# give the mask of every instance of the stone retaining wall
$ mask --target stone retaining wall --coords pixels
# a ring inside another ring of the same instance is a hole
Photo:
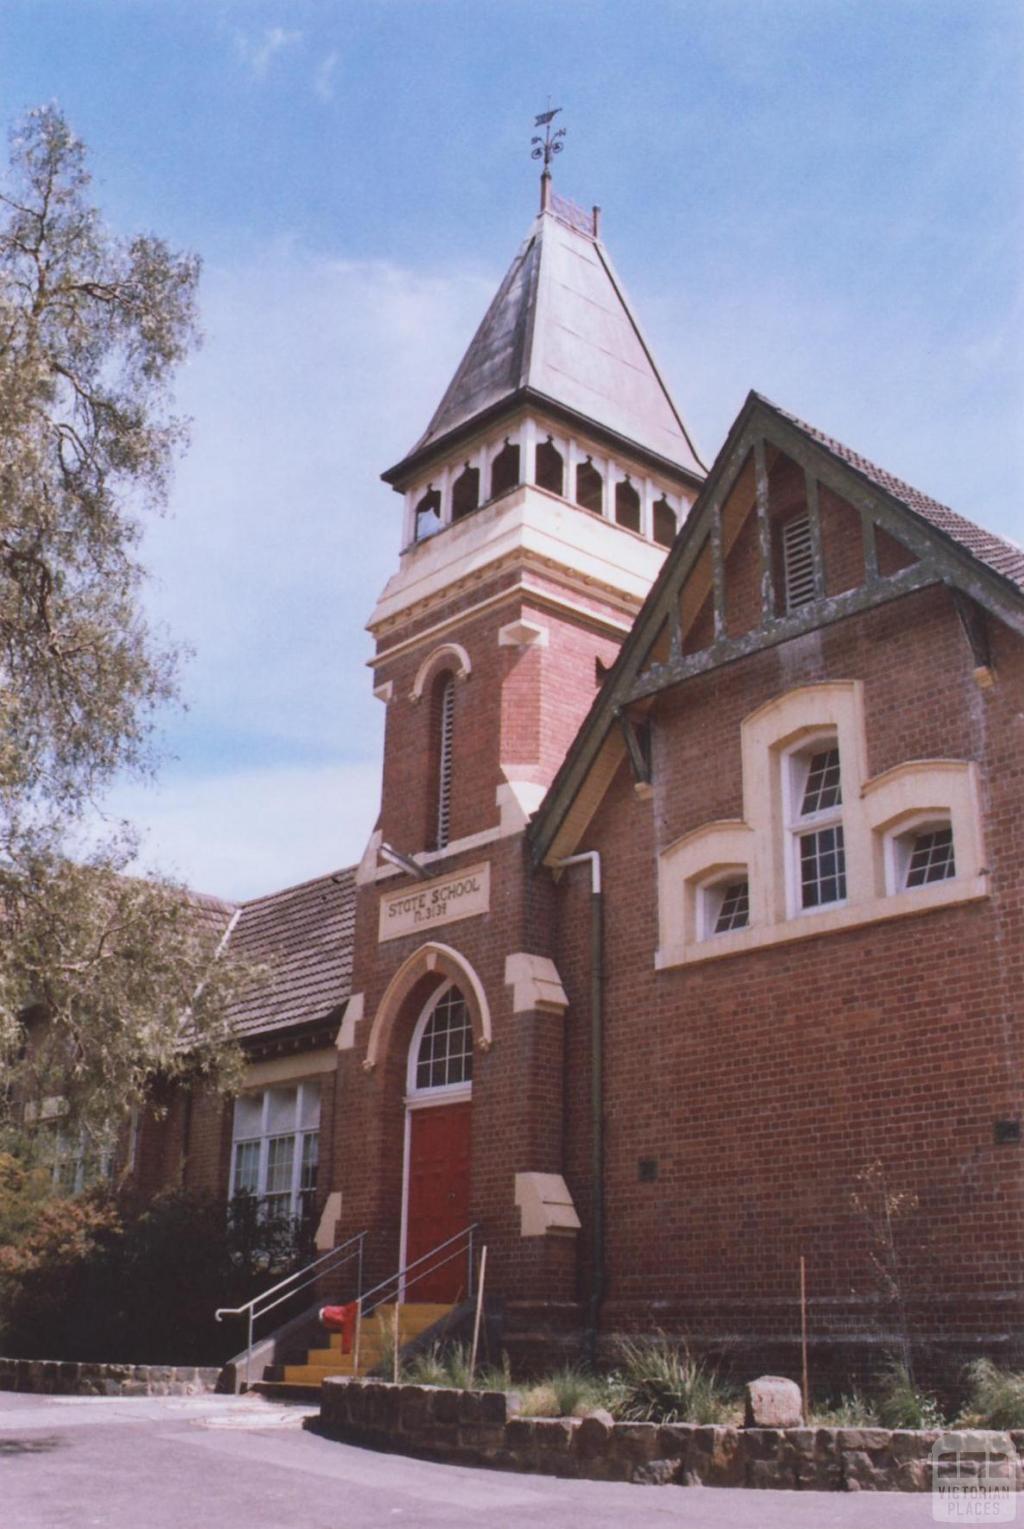
[[[40,1394],[71,1395],[177,1396],[215,1392],[222,1372],[219,1367],[184,1367],[15,1359],[0,1358],[0,1390]]]
[[[943,1452],[960,1452],[970,1475],[972,1462],[988,1453],[998,1477],[1024,1489],[1024,1432],[891,1431],[879,1428],[828,1428],[770,1429],[613,1422],[606,1412],[577,1419],[517,1417],[515,1395],[334,1378],[323,1383],[319,1429],[335,1439],[463,1463],[568,1477],[641,1483],[822,1490],[932,1490],[932,1449],[941,1439]]]

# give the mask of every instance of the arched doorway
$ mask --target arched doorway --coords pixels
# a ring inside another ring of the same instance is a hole
[[[407,1267],[442,1242],[464,1230],[470,1219],[470,1167],[473,1030],[469,1007],[458,984],[449,979],[430,996],[413,1031],[406,1070],[404,1200],[402,1244],[402,1265]],[[455,1302],[468,1295],[466,1261],[461,1255],[435,1268],[429,1260],[418,1279],[414,1270],[406,1287],[405,1299],[414,1302]]]

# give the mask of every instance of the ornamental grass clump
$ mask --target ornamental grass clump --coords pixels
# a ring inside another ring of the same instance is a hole
[[[584,1368],[567,1364],[521,1393],[520,1411],[522,1415],[540,1417],[581,1416],[597,1408],[606,1408],[613,1412],[619,1402],[613,1382]]]
[[[1004,1370],[988,1358],[979,1358],[965,1367],[964,1375],[967,1386],[967,1398],[958,1422],[965,1426],[999,1429],[1024,1429],[1024,1372]]]
[[[877,1414],[879,1423],[884,1427],[892,1429],[930,1429],[943,1427],[944,1421],[936,1396],[918,1386],[905,1363],[894,1360],[883,1370],[878,1387]]]
[[[819,1427],[876,1427],[879,1421],[876,1404],[855,1387],[851,1392],[841,1394],[837,1400],[821,1404],[813,1409],[809,1422]]]
[[[717,1369],[692,1355],[686,1345],[674,1343],[663,1335],[624,1340],[619,1344],[617,1382],[619,1395],[615,1409],[618,1416],[631,1421],[687,1422],[705,1425],[737,1421],[738,1401],[736,1393],[719,1375]]]

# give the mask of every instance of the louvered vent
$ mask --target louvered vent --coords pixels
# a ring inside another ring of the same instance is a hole
[[[815,599],[814,565],[809,517],[804,515],[787,521],[782,529],[782,540],[785,592],[785,610],[789,612]]]
[[[452,777],[452,753],[455,683],[454,678],[449,677],[444,684],[440,700],[440,725],[437,833],[437,849],[444,849],[449,842]]]

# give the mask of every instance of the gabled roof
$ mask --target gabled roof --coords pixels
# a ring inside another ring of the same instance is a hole
[[[702,476],[704,470],[681,416],[666,387],[605,248],[597,238],[552,208],[539,215],[512,263],[424,434],[400,463],[383,475],[391,483],[497,409],[526,401],[552,405],[694,475]],[[557,198],[555,208],[572,208]]]
[[[1024,548],[979,526],[949,507],[931,498],[816,428],[777,406],[763,395],[752,393],[753,397],[793,424],[838,459],[856,470],[859,474],[894,498],[998,574],[1024,589]]]
[[[645,692],[640,677],[668,610],[691,571],[713,521],[758,437],[801,459],[840,493],[866,508],[881,523],[888,518],[900,538],[927,558],[927,565],[915,576],[918,583],[942,581],[963,592],[1024,636],[1024,550],[919,491],[755,392],[750,392],[626,640],[527,832],[536,862],[558,852],[557,837],[566,838],[573,823],[584,821],[573,808],[592,772],[603,792],[627,749],[612,736],[618,718],[636,691]],[[687,673],[687,664],[708,666],[745,655],[745,638],[663,666],[662,678],[646,688],[649,694]],[[824,612],[815,603],[773,623],[772,641],[783,641],[798,629],[842,617],[844,597],[833,598]],[[892,595],[912,585],[906,582],[892,581]]]
[[[241,994],[232,1006],[231,1017],[235,1032],[241,1039],[288,1028],[340,1021],[340,1012],[351,991],[355,912],[355,868],[347,868],[241,905],[239,916],[229,936],[230,951],[264,969],[267,978]]]

